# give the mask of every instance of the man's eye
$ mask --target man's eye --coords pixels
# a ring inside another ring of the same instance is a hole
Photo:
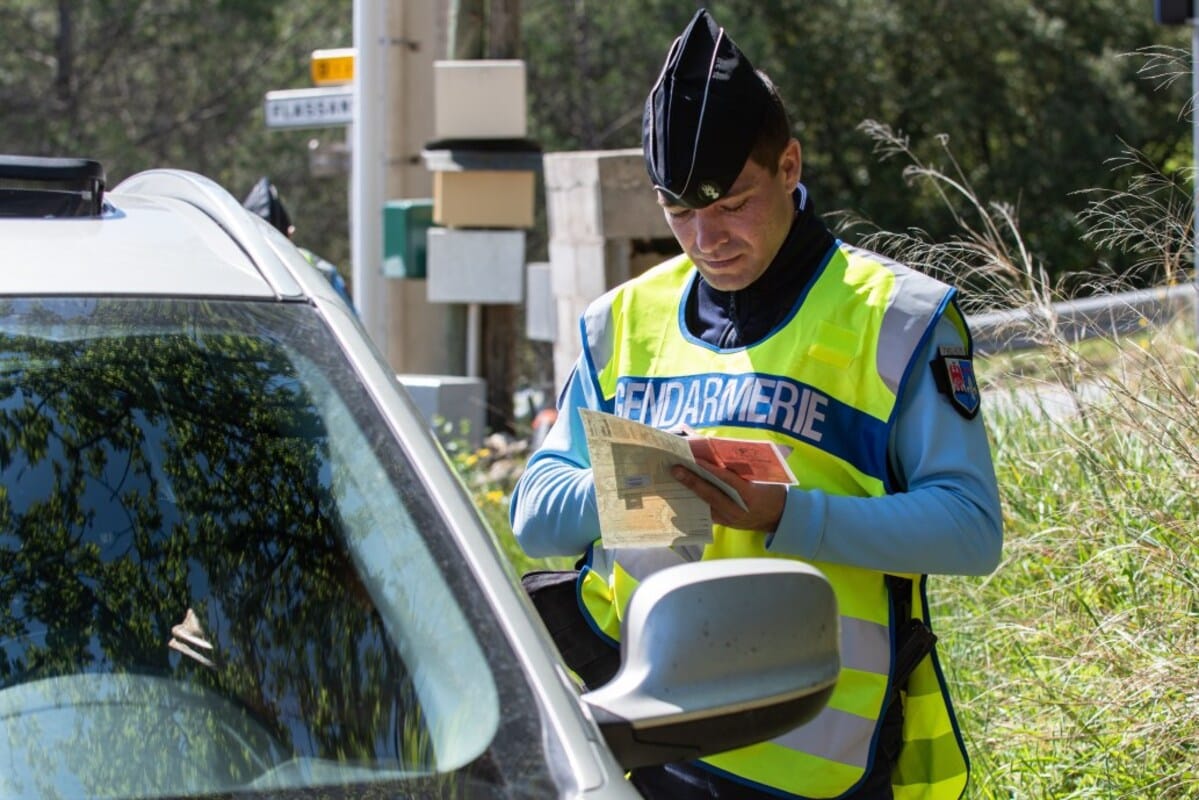
[[[682,208],[676,208],[674,209],[667,209],[667,215],[672,219],[681,219],[685,218],[692,213],[692,209]]]
[[[740,201],[734,204],[723,207],[723,210],[728,213],[733,213],[741,210],[748,204],[748,198]]]

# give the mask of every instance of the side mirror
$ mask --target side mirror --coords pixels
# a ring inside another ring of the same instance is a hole
[[[633,594],[622,627],[622,665],[609,684],[581,696],[619,762],[625,769],[697,758],[770,739],[807,722],[827,704],[840,670],[838,605],[830,583],[816,568],[794,561],[762,558],[703,561],[666,568],[649,576]]]

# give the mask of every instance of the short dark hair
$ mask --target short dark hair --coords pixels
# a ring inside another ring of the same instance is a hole
[[[781,154],[792,137],[790,119],[776,85],[761,69],[755,71],[768,90],[769,100],[764,110],[758,133],[752,146],[749,157],[753,162],[769,170],[772,174],[777,171]]]

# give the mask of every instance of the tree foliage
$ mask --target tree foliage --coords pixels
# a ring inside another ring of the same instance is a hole
[[[990,0],[976,4],[945,0],[831,0],[817,3],[806,0],[712,0],[705,4],[756,65],[777,81],[804,149],[804,177],[822,211],[849,211],[887,230],[925,229],[935,238],[952,235],[956,225],[937,198],[904,185],[903,164],[881,160],[860,124],[875,119],[908,137],[914,153],[935,166],[944,155],[939,138],[947,135],[968,179],[990,197],[1014,205],[1029,243],[1053,273],[1091,269],[1109,255],[1084,242],[1075,218],[1085,204],[1074,192],[1098,186],[1121,190],[1125,177],[1110,170],[1107,163],[1127,141],[1165,163],[1190,149],[1190,130],[1178,118],[1180,85],[1167,92],[1137,75],[1147,57],[1133,55],[1155,44],[1179,42],[1182,32],[1154,25],[1151,10],[1138,0]],[[525,46],[531,77],[533,123],[547,150],[639,147],[641,106],[669,45],[700,3],[614,3],[525,0]]]
[[[850,212],[885,230],[925,229],[934,238],[951,233],[953,221],[934,197],[904,183],[903,164],[881,159],[859,125],[872,119],[909,138],[912,151],[935,167],[943,150],[937,137],[947,136],[967,178],[990,198],[1013,205],[1030,246],[1054,273],[1126,264],[1082,238],[1076,215],[1085,207],[1079,189],[1124,190],[1127,177],[1107,164],[1130,144],[1160,165],[1189,166],[1191,132],[1176,110],[1185,105],[1185,80],[1163,86],[1140,75],[1151,47],[1186,46],[1186,29],[1157,26],[1143,0],[990,0],[970,3],[953,0],[710,0],[706,5],[756,63],[779,82],[804,150],[806,179],[821,210]],[[220,0],[10,0],[0,7],[0,107],[6,109],[0,151],[97,157],[106,164],[112,182],[149,166],[192,168],[243,194],[262,173],[275,179],[297,225],[297,240],[348,268],[347,178],[317,178],[308,171],[308,142],[343,138],[341,129],[286,131],[266,129],[261,110],[267,90],[309,86],[308,63],[312,49],[352,46],[352,0],[297,0],[291,3]],[[530,131],[545,151],[639,147],[641,106],[671,41],[701,3],[675,0],[522,0],[520,37],[529,75]]]
[[[410,746],[424,735],[411,677],[357,576],[331,486],[338,476],[328,453],[328,432],[286,349],[266,338],[202,330],[202,314],[189,321],[198,329],[153,332],[167,324],[144,312],[145,335],[61,340],[0,334],[0,470],[5,488],[0,498],[0,688],[48,677],[96,672],[158,675],[203,687],[236,701],[269,733],[283,755],[310,752],[325,758],[427,761],[430,755]],[[194,610],[212,642],[211,660],[182,658],[166,645],[189,610]],[[243,783],[262,770],[249,762],[233,779]],[[76,774],[103,775],[104,764],[84,764]],[[162,318],[177,326],[180,313],[165,304]],[[103,328],[104,306],[92,317]]]
[[[313,49],[352,45],[352,0],[277,3],[266,0],[81,0],[77,2],[9,0],[0,6],[0,104],[6,122],[0,130],[0,152],[36,155],[93,157],[104,163],[110,186],[138,171],[154,167],[183,167],[209,176],[240,197],[265,173],[276,183],[297,227],[297,239],[336,263],[349,264],[346,179],[317,179],[308,175],[308,140],[344,136],[342,129],[285,131],[266,129],[262,110],[266,91],[310,86],[309,61]]]

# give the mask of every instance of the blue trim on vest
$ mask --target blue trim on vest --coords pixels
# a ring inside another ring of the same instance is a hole
[[[889,424],[787,376],[764,373],[711,373],[650,378],[627,376],[619,377],[615,392],[614,413],[662,429],[669,429],[684,424],[696,429],[722,426],[770,431],[817,448],[846,462],[867,475],[886,482],[887,472],[886,458]]]
[[[691,275],[686,283],[676,310],[676,325],[684,341],[690,344],[716,353],[725,352],[734,352],[745,349],[743,347],[732,350],[725,350],[701,339],[690,332],[686,323],[686,312],[691,297],[697,290],[700,273],[693,265],[691,269]]]
[[[790,312],[786,316],[764,339],[772,337],[793,321],[804,305],[812,289],[819,281],[831,260],[833,256],[839,249],[837,239],[832,244],[814,270],[807,283],[800,293]]]

